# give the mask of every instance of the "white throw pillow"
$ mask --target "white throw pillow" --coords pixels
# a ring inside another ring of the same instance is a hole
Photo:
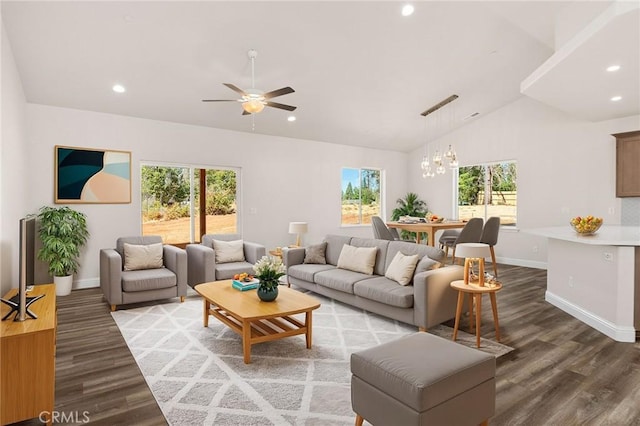
[[[419,255],[405,255],[398,251],[387,269],[385,276],[386,277],[397,282],[401,285],[408,285],[411,281],[419,259]]]
[[[365,274],[372,275],[376,260],[377,248],[373,247],[356,247],[344,244],[338,260],[337,267],[343,269],[351,270],[356,272],[360,272]]]
[[[163,268],[163,244],[159,243],[144,245],[137,245],[124,243],[124,270],[131,271],[135,270],[150,269]]]
[[[213,240],[213,247],[215,251],[215,259],[216,263],[221,263],[240,262],[245,261],[244,252],[243,240],[227,241],[217,240]]]

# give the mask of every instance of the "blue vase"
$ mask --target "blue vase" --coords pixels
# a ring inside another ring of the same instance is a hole
[[[274,301],[278,295],[278,286],[271,287],[263,286],[262,283],[258,286],[257,291],[258,296],[262,301],[269,302]]]

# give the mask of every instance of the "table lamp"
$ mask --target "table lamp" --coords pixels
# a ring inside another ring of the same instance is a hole
[[[473,262],[478,261],[479,266],[478,279],[478,285],[483,287],[485,282],[484,279],[485,258],[491,255],[489,245],[481,243],[458,243],[455,248],[455,256],[458,257],[465,258],[464,269],[464,283],[469,285],[471,269]]]
[[[296,244],[296,248],[300,246],[300,234],[303,234],[307,232],[308,228],[308,226],[307,222],[290,222],[289,225],[289,233],[292,234],[297,234]]]

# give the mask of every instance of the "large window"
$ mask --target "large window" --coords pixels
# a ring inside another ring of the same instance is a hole
[[[372,169],[343,168],[341,179],[342,194],[341,199],[341,225],[360,225],[371,224],[371,216],[381,216],[381,174],[380,170]]]
[[[206,168],[191,166],[174,166],[143,164],[141,167],[142,235],[161,235],[165,244],[183,245],[192,242],[199,242],[201,235],[208,233],[237,233],[237,170]]]
[[[516,226],[517,208],[517,175],[515,162],[502,162],[498,163],[484,164],[460,167],[458,171],[458,192],[457,196],[458,212],[458,219],[468,219],[472,217],[481,217],[485,219],[494,216],[500,216],[502,226]]]

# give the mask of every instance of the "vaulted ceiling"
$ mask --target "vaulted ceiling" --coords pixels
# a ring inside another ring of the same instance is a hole
[[[2,2],[2,17],[13,51],[28,102],[242,131],[408,152],[426,143],[427,139],[475,120],[467,116],[478,112],[478,118],[522,96],[520,84],[548,61],[563,63],[562,73],[533,79],[543,97],[564,99],[560,88],[593,64],[589,47],[570,63],[553,57],[555,21],[576,2],[416,2],[414,15],[402,17],[400,2],[283,1],[117,2]],[[297,106],[295,123],[287,121],[288,111],[269,108],[254,116],[242,116],[240,103],[202,103],[201,99],[235,99],[237,94],[221,84],[230,82],[241,88],[251,88],[251,65],[246,53],[250,48],[259,51],[255,65],[256,87],[268,91],[291,85],[295,92],[273,100]],[[616,105],[596,102],[586,111],[571,111],[572,105],[553,105],[593,121],[640,113],[637,94]],[[639,24],[636,11],[624,28],[596,45],[610,43],[637,46],[630,37]],[[419,114],[454,93],[460,98],[426,119]],[[638,70],[638,56],[622,50],[628,65],[621,71]],[[597,85],[602,73],[589,71],[592,75],[580,85]],[[584,108],[588,101],[571,91],[571,103]],[[126,87],[126,92],[118,95],[110,89],[117,82]],[[595,31],[586,41],[598,39],[600,32]],[[633,81],[621,89],[633,92]]]

